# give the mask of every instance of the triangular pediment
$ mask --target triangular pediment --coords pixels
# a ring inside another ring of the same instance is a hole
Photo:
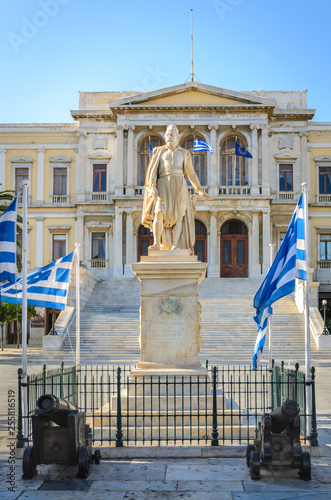
[[[156,108],[166,106],[181,106],[194,107],[201,106],[205,107],[212,106],[243,106],[274,107],[276,102],[250,93],[231,91],[231,90],[210,86],[195,82],[187,82],[187,83],[154,91],[129,96],[121,99],[111,100],[109,104],[111,108],[126,107],[140,107],[151,106]]]

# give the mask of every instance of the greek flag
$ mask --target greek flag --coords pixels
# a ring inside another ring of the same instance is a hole
[[[42,307],[52,308],[61,310],[65,309],[69,284],[70,275],[74,252],[73,252],[33,272],[27,276],[27,301],[28,305]],[[3,302],[22,305],[22,277],[14,284],[3,284],[0,289],[2,303]]]
[[[252,158],[252,154],[246,149],[242,146],[236,141],[235,142],[235,155],[244,157],[248,158]]]
[[[308,269],[304,225],[303,193],[300,198],[281,246],[272,265],[269,270],[265,279],[254,298],[253,304],[256,309],[256,313],[254,319],[258,326],[258,333],[253,355],[253,364],[255,368],[262,353],[265,340],[268,317],[272,312],[271,305],[279,299],[291,293],[295,290],[295,279],[308,280]]]
[[[194,139],[194,146],[193,151],[196,152],[203,151],[207,151],[211,152],[212,155],[213,153],[213,148],[207,143],[203,141],[198,139]]]
[[[0,218],[0,282],[7,280],[13,283],[16,279],[16,235],[17,213],[17,196],[11,203]]]
[[[149,151],[152,156],[153,154],[153,148],[151,142],[151,140],[149,140]]]

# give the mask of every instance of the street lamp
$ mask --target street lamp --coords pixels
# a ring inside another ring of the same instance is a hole
[[[324,313],[324,327],[322,333],[324,335],[329,335],[329,331],[326,325],[326,314],[327,304],[327,300],[324,299],[322,302],[322,309]]]

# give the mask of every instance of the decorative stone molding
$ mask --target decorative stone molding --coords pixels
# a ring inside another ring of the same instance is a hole
[[[110,160],[112,157],[112,155],[105,153],[97,152],[89,155],[88,158],[92,160]]]
[[[86,223],[86,228],[90,231],[95,230],[106,231],[111,229],[112,227],[112,223],[102,222],[90,222]]]
[[[291,161],[297,160],[298,156],[292,153],[278,153],[274,155],[274,158],[279,161],[289,160],[293,160]]]
[[[134,126],[136,125],[130,124],[127,126],[127,130],[131,130],[134,131],[136,127]]]
[[[17,158],[12,158],[10,161],[13,163],[33,163],[33,159],[32,158],[24,157],[15,157]]]
[[[331,162],[331,156],[325,155],[321,156],[318,156],[314,157],[314,161],[317,162]],[[311,151],[311,148],[310,149]]]
[[[50,157],[49,160],[50,163],[71,163],[72,159],[68,157],[56,156],[58,157]]]
[[[5,154],[7,150],[5,149],[7,148],[0,148],[0,152],[1,154]]]
[[[285,135],[287,136],[283,136],[278,139],[278,145],[279,149],[293,149],[293,136],[291,135]]]
[[[86,132],[78,131],[76,134],[77,137],[79,138],[83,137],[86,138],[87,134]]]
[[[93,148],[94,150],[99,149],[108,149],[108,139],[105,137],[100,137],[96,136],[94,137],[93,138]]]
[[[208,124],[208,129],[211,130],[215,130],[217,131],[219,127],[217,124],[210,124],[209,126]]]
[[[69,233],[71,228],[71,226],[69,225],[50,225],[48,226],[47,227],[48,231],[53,234],[60,233]]]
[[[40,153],[44,153],[46,149],[43,145],[42,147],[37,148],[37,152]]]

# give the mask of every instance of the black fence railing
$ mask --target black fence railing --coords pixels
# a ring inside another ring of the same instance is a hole
[[[318,444],[316,426],[314,369],[312,369],[312,380],[307,382],[297,363],[295,369],[285,368],[283,363],[270,369],[264,366],[254,370],[249,366],[230,366],[208,367],[208,376],[176,376],[130,377],[131,366],[82,366],[78,369],[61,365],[59,369],[47,371],[45,364],[41,374],[28,376],[26,383],[22,383],[22,373],[19,369],[19,397],[18,446],[23,446],[23,441],[31,441],[31,416],[35,410],[37,399],[43,394],[51,393],[74,402],[79,409],[86,412],[87,422],[92,428],[93,441],[119,447],[126,445],[158,445],[203,444],[241,444],[251,442],[255,435],[255,429],[263,413],[270,412],[288,399],[295,399],[300,406],[302,438],[310,440],[312,445]],[[306,396],[306,385],[312,386],[312,413],[307,415]],[[27,414],[23,415],[20,409],[23,390],[27,391]],[[27,435],[23,436],[22,430],[25,426]],[[311,422],[311,430],[307,430],[308,422]]]

